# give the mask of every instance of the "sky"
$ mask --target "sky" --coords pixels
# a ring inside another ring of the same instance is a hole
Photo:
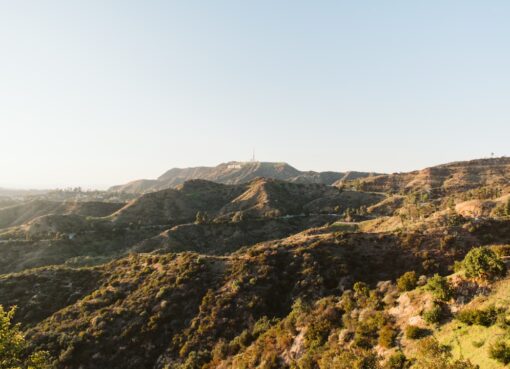
[[[360,170],[384,172],[406,171],[452,161],[510,154],[510,2],[506,0],[354,1],[259,0],[255,1],[137,0],[0,0],[0,187],[45,188],[75,186],[102,188],[140,178],[155,178],[168,169],[250,159],[254,147],[259,161],[285,161],[301,170]]]

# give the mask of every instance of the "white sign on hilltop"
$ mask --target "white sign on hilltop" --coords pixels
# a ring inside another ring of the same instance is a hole
[[[240,169],[242,168],[242,164],[238,163],[232,163],[234,164],[230,164],[226,167],[229,169]]]

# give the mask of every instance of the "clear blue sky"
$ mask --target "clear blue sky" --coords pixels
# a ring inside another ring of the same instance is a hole
[[[153,178],[173,166],[215,165],[224,161],[249,159],[254,146],[260,161],[286,161],[302,170],[342,170],[405,171],[450,161],[510,153],[510,1],[433,1],[294,1],[263,0],[251,1],[59,0],[0,0],[0,187],[107,186],[138,178]]]

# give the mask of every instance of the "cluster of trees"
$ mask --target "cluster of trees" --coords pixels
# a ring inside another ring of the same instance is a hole
[[[20,329],[20,324],[13,324],[13,319],[15,312],[14,307],[9,310],[5,310],[0,304],[0,369],[50,369],[51,365],[48,353],[43,351],[37,351],[28,355],[28,343]]]

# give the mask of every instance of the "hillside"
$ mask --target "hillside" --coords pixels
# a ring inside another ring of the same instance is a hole
[[[348,207],[356,207],[373,205],[384,198],[384,196],[370,193],[359,193],[351,191],[342,191],[334,187],[317,184],[311,184],[291,183],[272,179],[258,178],[244,184],[227,185],[201,180],[195,180],[187,181],[176,189],[169,189],[146,194],[131,202],[111,216],[115,223],[123,223],[138,222],[142,224],[174,224],[194,221],[197,213],[202,212],[211,220],[225,221],[234,217],[251,218],[276,217],[290,215],[298,215],[304,213],[329,213],[341,211]]]
[[[36,200],[0,210],[8,227],[0,229],[0,273],[19,271],[28,268],[55,264],[92,265],[109,261],[134,250],[161,250],[198,251],[214,254],[220,254],[262,241],[279,238],[338,219],[346,208],[356,208],[372,205],[383,199],[382,195],[344,191],[329,186],[314,184],[300,184],[260,178],[245,184],[235,185],[226,185],[203,180],[188,181],[174,189],[169,189],[145,194],[125,205],[121,204],[89,202],[49,202],[45,200]]]
[[[312,329],[315,309],[296,328],[277,333],[284,322],[295,316],[297,299],[309,304],[331,301],[330,308],[339,307],[331,326],[320,328],[329,330],[342,326],[342,300],[335,297],[346,293],[357,280],[374,285],[379,281],[392,280],[410,269],[425,273],[448,269],[452,257],[460,259],[475,241],[463,237],[457,238],[455,247],[438,252],[442,231],[435,239],[425,234],[383,234],[341,233],[319,228],[283,240],[260,244],[226,257],[215,257],[189,253],[156,255],[138,254],[92,269],[48,268],[0,277],[0,304],[15,303],[23,307],[17,316],[29,326],[28,335],[37,347],[49,350],[58,360],[58,367],[70,368],[80,364],[90,368],[117,368],[162,367],[162,363],[177,365],[188,362],[208,364],[212,368],[221,360],[226,367],[243,367],[231,362],[252,360],[252,350],[261,350],[263,355],[269,355],[275,347],[257,344],[257,337],[264,332],[254,333],[260,323],[271,334],[285,334],[290,341],[280,354],[283,359],[290,353],[293,340],[299,340],[300,332]],[[306,356],[306,339],[289,360],[298,362]],[[217,346],[224,343],[231,348],[219,356]],[[27,290],[21,287],[33,283],[35,289]],[[320,312],[329,305],[316,305]],[[415,246],[420,239],[429,241]],[[235,357],[238,352],[244,355]]]
[[[424,191],[441,196],[463,192],[474,189],[487,186],[494,190],[504,188],[510,186],[510,158],[502,157],[500,158],[471,160],[464,162],[457,162],[441,165],[407,173],[398,173],[375,176],[366,178],[362,178],[350,184],[363,191],[367,191],[393,193],[409,193],[419,191]]]
[[[97,217],[106,216],[121,208],[125,204],[117,203],[93,202],[86,202],[70,201],[62,202],[42,200],[37,199],[30,201],[24,202],[10,206],[0,208],[0,229],[20,225],[30,221],[40,216],[53,214],[58,215],[72,214]]]
[[[510,283],[504,268],[510,254],[510,189],[507,170],[507,158],[445,164],[415,172],[360,178],[354,173],[347,174],[334,186],[317,183],[331,174],[308,173],[308,179],[249,178],[250,170],[239,184],[200,179],[186,180],[169,188],[132,196],[127,203],[75,200],[78,195],[101,199],[104,193],[58,193],[61,201],[39,198],[6,200],[0,214],[0,306],[18,305],[15,320],[21,324],[33,351],[48,350],[55,369],[94,368],[129,369],[253,369],[499,369],[506,353],[510,356],[509,304],[507,296]],[[473,252],[493,258],[467,264]],[[498,276],[472,274],[497,266]],[[282,177],[296,174],[291,169],[282,167]],[[166,181],[186,174],[167,173]],[[500,352],[495,360],[495,344]]]
[[[316,183],[330,185],[336,182],[339,183],[346,179],[362,178],[373,174],[370,173],[354,172],[341,173],[335,172],[302,172],[285,163],[259,162],[229,162],[213,167],[176,168],[170,169],[155,180],[136,180],[123,185],[113,186],[108,190],[115,192],[140,193],[155,191],[169,188],[173,188],[187,181],[195,179],[201,179],[226,184],[239,184],[247,182],[259,177],[282,180],[301,183]]]
[[[212,350],[216,341],[222,338],[229,342],[264,316],[271,318],[283,318],[289,313],[296,298],[315,299],[349,288],[356,279],[371,282],[397,276],[420,265],[420,256],[401,247],[399,239],[390,236],[386,238],[359,236],[351,240],[349,236],[336,237],[330,234],[318,239],[312,236],[283,243],[262,244],[250,250],[225,258],[208,257],[186,253],[178,255],[139,255],[120,260],[94,270],[95,275],[104,276],[95,282],[95,289],[62,310],[56,310],[66,302],[53,301],[51,307],[45,309],[46,313],[35,311],[34,315],[42,317],[53,309],[53,316],[36,324],[28,333],[37,346],[50,350],[59,360],[59,367],[73,367],[81,363],[90,368],[118,367],[127,368],[154,367],[159,360],[169,363],[184,361],[193,350]],[[43,301],[55,289],[51,270],[35,270],[28,273],[9,275],[0,280],[0,290],[9,292],[2,295],[0,303],[13,302],[25,307],[29,301]],[[26,279],[39,280],[33,293],[40,297],[35,300],[31,294],[23,293],[14,299],[6,285],[18,285]],[[70,285],[83,283],[83,277],[73,270],[62,270],[54,277],[61,279],[60,274],[67,273]],[[113,347],[121,348],[115,355],[111,355]],[[20,310],[20,318],[28,314],[27,310]],[[69,301],[64,291],[59,298]],[[48,276],[45,282],[41,277],[42,272]],[[78,340],[74,335],[83,331]]]

